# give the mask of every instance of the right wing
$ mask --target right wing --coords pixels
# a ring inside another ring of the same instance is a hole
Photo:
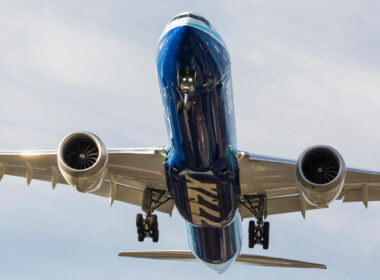
[[[111,206],[114,200],[120,201],[144,207],[144,191],[148,189],[157,190],[154,197],[162,201],[169,200],[155,210],[171,214],[174,206],[167,189],[165,175],[164,165],[166,157],[166,148],[139,148],[137,149],[111,149],[107,151],[109,156],[108,170],[101,186],[99,189],[90,193],[109,198]],[[3,174],[20,177],[25,177],[28,185],[33,179],[52,182],[53,190],[57,184],[68,184],[60,172],[57,163],[57,151],[5,151],[0,153],[0,180]]]
[[[266,215],[296,212],[300,212],[305,217],[306,210],[318,209],[320,208],[308,204],[300,193],[296,176],[296,161],[278,158],[256,155],[242,152],[236,154],[239,163],[241,191],[243,196],[248,195],[265,195],[267,199]],[[343,188],[337,199],[346,202],[362,202],[367,207],[369,201],[380,201],[380,172],[376,172],[351,168],[347,168],[346,175]],[[254,216],[242,203],[239,208],[242,219]]]

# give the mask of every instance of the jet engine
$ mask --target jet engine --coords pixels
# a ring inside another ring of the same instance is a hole
[[[108,161],[108,154],[105,146],[101,140],[95,135],[88,132],[75,132],[65,137],[60,144],[58,148],[57,160],[59,169],[62,175],[68,183],[74,187],[80,192],[88,192],[95,191],[100,186],[107,171]]]
[[[342,189],[346,173],[346,169],[344,161],[342,157],[334,148],[327,146],[314,146],[305,150],[300,156],[296,164],[296,175],[299,185],[300,190],[303,196],[308,203],[314,206],[321,207],[325,207],[338,196]]]

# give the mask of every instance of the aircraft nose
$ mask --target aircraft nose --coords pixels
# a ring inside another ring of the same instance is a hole
[[[179,40],[182,44],[185,43],[190,43],[195,40],[194,39],[196,35],[196,31],[194,27],[184,25],[186,26],[183,26],[176,28],[174,34],[177,40]]]

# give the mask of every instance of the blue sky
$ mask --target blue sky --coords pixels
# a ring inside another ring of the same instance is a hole
[[[203,14],[215,26],[227,44],[231,57],[239,149],[246,151],[295,159],[306,147],[317,144],[332,145],[342,154],[348,166],[380,170],[380,138],[379,121],[380,103],[379,4],[375,1],[196,1],[79,1],[0,1],[0,88],[2,108],[0,112],[0,149],[55,149],[66,134],[80,129],[97,133],[108,147],[138,147],[168,145],[155,69],[156,43],[167,22],[179,12],[189,10]],[[325,263],[329,266],[327,271],[268,268],[234,265],[225,274],[219,275],[202,264],[175,262],[136,260],[116,257],[121,250],[187,249],[184,223],[176,211],[172,218],[159,214],[161,242],[154,245],[150,240],[138,244],[134,220],[139,208],[116,202],[110,210],[106,199],[86,194],[81,194],[66,186],[59,186],[52,192],[50,184],[35,181],[27,188],[25,179],[4,177],[0,186],[0,279],[65,279],[69,278],[115,279],[155,277],[159,279],[229,279],[233,277],[304,279],[337,279],[378,278],[380,251],[380,204],[371,202],[367,211],[362,204],[333,203],[328,210],[308,212],[305,220],[297,213],[271,217],[271,242],[269,251],[249,250],[244,238],[243,252]],[[242,230],[247,232],[247,220]]]

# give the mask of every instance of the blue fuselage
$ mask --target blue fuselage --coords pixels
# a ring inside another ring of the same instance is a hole
[[[229,54],[223,41],[213,28],[192,20],[174,26],[165,32],[159,42],[157,61],[157,72],[165,113],[165,118],[171,145],[168,150],[165,166],[168,189],[174,199],[175,205],[186,221],[189,245],[195,256],[217,270],[222,271],[232,262],[240,252],[241,244],[240,217],[237,210],[240,197],[239,170],[234,151],[236,144],[236,137]],[[188,84],[182,84],[187,79]]]

